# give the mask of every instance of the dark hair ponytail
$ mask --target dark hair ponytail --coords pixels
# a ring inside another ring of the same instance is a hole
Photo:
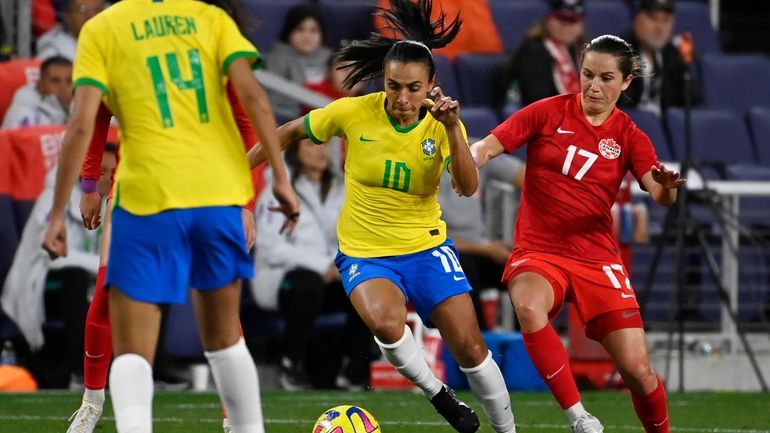
[[[586,44],[582,52],[581,65],[586,53],[593,52],[609,54],[617,59],[618,67],[622,74],[624,79],[630,75],[634,78],[641,78],[644,74],[644,64],[638,52],[627,42],[621,38],[613,35],[603,35],[595,38]]]
[[[390,61],[407,62],[423,62],[429,67],[429,80],[435,76],[435,67],[431,50],[445,46],[454,40],[460,30],[462,22],[458,14],[449,24],[445,24],[446,14],[442,12],[436,21],[431,22],[432,0],[391,0],[391,7],[387,9],[379,7],[376,13],[384,19],[386,24],[382,29],[394,32],[394,37],[385,36],[378,33],[371,33],[368,39],[354,42],[342,48],[339,54],[340,61],[349,64],[345,67],[352,70],[343,84],[349,88],[361,81],[382,77],[384,64]]]

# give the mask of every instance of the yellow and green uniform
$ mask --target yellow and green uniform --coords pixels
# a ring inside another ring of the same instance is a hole
[[[386,97],[384,91],[359,97],[339,99],[322,108],[310,111],[305,118],[306,132],[313,142],[320,144],[335,136],[346,136],[345,177],[346,197],[338,222],[339,249],[343,254],[354,257],[382,257],[409,254],[438,246],[446,240],[446,225],[441,219],[441,212],[437,199],[440,176],[451,160],[449,143],[445,127],[429,114],[411,126],[401,128],[385,109]]]
[[[254,194],[248,165],[226,93],[225,84],[230,63],[236,58],[245,57],[256,67],[260,61],[260,53],[239,31],[232,19],[222,9],[194,0],[123,0],[99,14],[85,24],[79,36],[72,86],[90,85],[102,89],[104,103],[119,120],[121,127],[121,161],[116,174],[116,205],[136,215],[148,215],[171,209],[245,204]]]

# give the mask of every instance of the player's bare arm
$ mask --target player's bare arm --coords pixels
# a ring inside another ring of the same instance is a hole
[[[477,167],[480,168],[489,161],[494,158],[503,153],[504,148],[495,135],[489,134],[487,137],[475,143],[470,147],[471,153],[475,161]]]
[[[430,114],[437,120],[443,124],[446,130],[450,146],[450,154],[452,159],[449,168],[455,190],[463,196],[472,196],[478,188],[478,173],[473,161],[467,141],[463,134],[459,118],[460,109],[459,102],[448,96],[444,95],[440,87],[434,87],[429,94],[436,98],[435,102],[428,100],[423,100],[423,106],[428,108]]]
[[[277,129],[278,137],[281,150],[285,149],[291,144],[308,137],[304,125],[304,116],[285,123]],[[261,142],[256,144],[247,154],[250,166],[252,169],[266,160],[266,156],[263,150]]]
[[[48,228],[44,237],[43,246],[52,258],[67,256],[66,229],[64,222],[65,211],[73,187],[76,181],[90,143],[96,117],[102,97],[102,91],[97,87],[85,85],[76,87],[74,94],[72,114],[68,122],[60,153],[53,201]]]
[[[676,201],[677,193],[677,189],[685,183],[686,179],[681,178],[679,172],[674,170],[669,169],[662,164],[658,166],[652,166],[650,170],[642,178],[642,182],[649,193],[651,198],[657,203],[664,206],[670,206]]]

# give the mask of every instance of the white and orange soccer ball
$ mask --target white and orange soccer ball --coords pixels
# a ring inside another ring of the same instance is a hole
[[[340,405],[327,410],[318,418],[313,428],[312,433],[380,433],[381,431],[379,424],[372,414],[360,407],[352,405]]]

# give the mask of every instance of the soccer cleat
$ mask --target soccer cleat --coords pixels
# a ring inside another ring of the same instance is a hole
[[[222,423],[224,433],[233,433],[233,431],[230,425],[228,418],[223,418],[223,425]]]
[[[456,397],[454,391],[444,384],[441,391],[430,400],[438,413],[445,418],[454,429],[461,433],[474,433],[479,429],[480,425],[479,419],[473,409]]]
[[[69,420],[71,423],[66,433],[92,433],[102,413],[102,406],[93,402],[84,400],[80,408],[71,416]]]
[[[288,357],[283,357],[281,363],[281,372],[279,377],[279,381],[283,389],[287,391],[298,391],[310,389],[311,386],[306,373],[301,363],[297,362],[293,362]]]
[[[587,412],[586,414],[577,419],[571,426],[571,431],[574,433],[603,433],[603,426],[597,418]]]

